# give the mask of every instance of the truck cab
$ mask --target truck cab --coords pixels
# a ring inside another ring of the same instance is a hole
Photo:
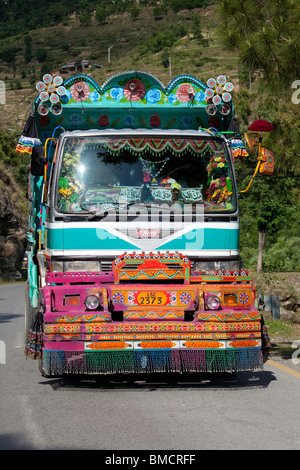
[[[33,146],[29,179],[28,284],[26,316],[29,324],[38,311],[42,324],[42,336],[39,356],[44,374],[83,373],[222,371],[258,369],[262,367],[262,319],[258,308],[253,280],[242,267],[239,252],[239,215],[234,159],[248,154],[243,142],[228,130],[234,114],[230,91],[234,87],[223,75],[204,84],[193,77],[185,75],[175,78],[167,88],[154,76],[141,72],[125,72],[116,75],[100,86],[87,76],[75,76],[62,84],[58,77],[46,77],[36,86],[40,93],[34,105],[36,124],[41,145]]]

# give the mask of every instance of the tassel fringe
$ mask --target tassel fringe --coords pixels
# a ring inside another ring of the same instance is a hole
[[[42,359],[43,333],[43,316],[42,312],[38,311],[30,329],[28,333],[25,348],[24,354],[28,357],[32,359]]]
[[[253,370],[262,369],[263,365],[262,351],[259,349],[244,349],[230,350],[187,350],[155,351],[151,350],[121,351],[109,351],[93,352],[87,351],[83,352],[77,351],[49,351],[45,350],[43,353],[43,364],[46,375],[109,373],[136,373],[175,372],[223,372]]]

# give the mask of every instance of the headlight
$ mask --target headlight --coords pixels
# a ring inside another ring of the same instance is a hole
[[[209,310],[218,310],[220,306],[221,303],[219,298],[217,296],[213,295],[206,297],[206,305]]]
[[[196,260],[194,264],[193,270],[196,271],[204,273],[211,271],[227,271],[232,272],[241,270],[240,259],[232,259],[230,260],[220,260],[216,261],[212,260]]]
[[[95,260],[82,260],[70,261],[66,261],[51,259],[51,272],[100,272],[100,263]]]
[[[85,300],[85,302],[84,302],[86,306],[89,310],[94,310],[98,308],[100,304],[100,301],[98,297],[94,295],[89,295]]]
[[[65,261],[64,264],[64,271],[67,272],[91,272],[100,271],[100,265],[98,261],[94,261],[85,260],[81,261]]]
[[[52,260],[51,258],[51,272],[63,272],[63,261]]]

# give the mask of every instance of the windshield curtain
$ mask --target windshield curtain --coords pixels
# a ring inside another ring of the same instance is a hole
[[[233,187],[233,176],[226,149],[222,139],[197,137],[182,138],[162,137],[101,137],[66,138],[64,146],[59,178],[56,205],[60,212],[78,212],[82,211],[101,212],[113,209],[123,209],[132,204],[143,204],[149,206],[193,205],[201,204],[205,212],[220,212],[235,210],[235,195]]]

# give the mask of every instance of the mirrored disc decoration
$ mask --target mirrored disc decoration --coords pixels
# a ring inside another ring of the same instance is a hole
[[[214,106],[223,106],[219,109],[221,114],[226,115],[231,112],[231,106],[226,104],[233,100],[230,92],[234,89],[234,85],[230,82],[227,82],[225,75],[218,75],[217,79],[211,78],[207,80],[207,85],[208,87],[205,92],[205,97],[206,101],[211,100]],[[207,113],[211,115],[213,109],[208,105],[206,109]]]
[[[230,114],[231,110],[231,109],[230,105],[226,103],[222,103],[219,109],[220,113],[225,116],[229,114]]]
[[[66,87],[62,86],[63,82],[63,78],[59,76],[54,76],[53,78],[51,74],[45,74],[42,81],[37,82],[36,88],[39,92],[39,100],[43,103],[49,100],[52,105],[50,109],[53,114],[60,114],[62,111],[62,107],[57,107],[55,109],[53,105],[57,105],[60,101],[60,97],[64,96],[67,92]],[[44,115],[49,113],[49,106],[47,106],[48,112],[45,114],[46,108],[39,106],[38,109],[39,114]]]
[[[47,90],[49,94],[54,93],[56,89],[56,88],[53,84],[49,84],[47,87]]]
[[[217,109],[215,105],[213,104],[209,104],[208,106],[207,104],[206,110],[207,114],[211,115],[212,116],[216,114],[217,113]]]
[[[38,113],[43,116],[48,114],[49,112],[49,108],[46,104],[42,103],[41,102],[37,109]]]
[[[63,109],[61,104],[60,103],[56,103],[51,106],[51,112],[55,115],[60,115],[62,113]]]
[[[230,92],[234,89],[234,85],[230,82],[226,82],[228,83],[225,83],[224,88],[225,91]]]

